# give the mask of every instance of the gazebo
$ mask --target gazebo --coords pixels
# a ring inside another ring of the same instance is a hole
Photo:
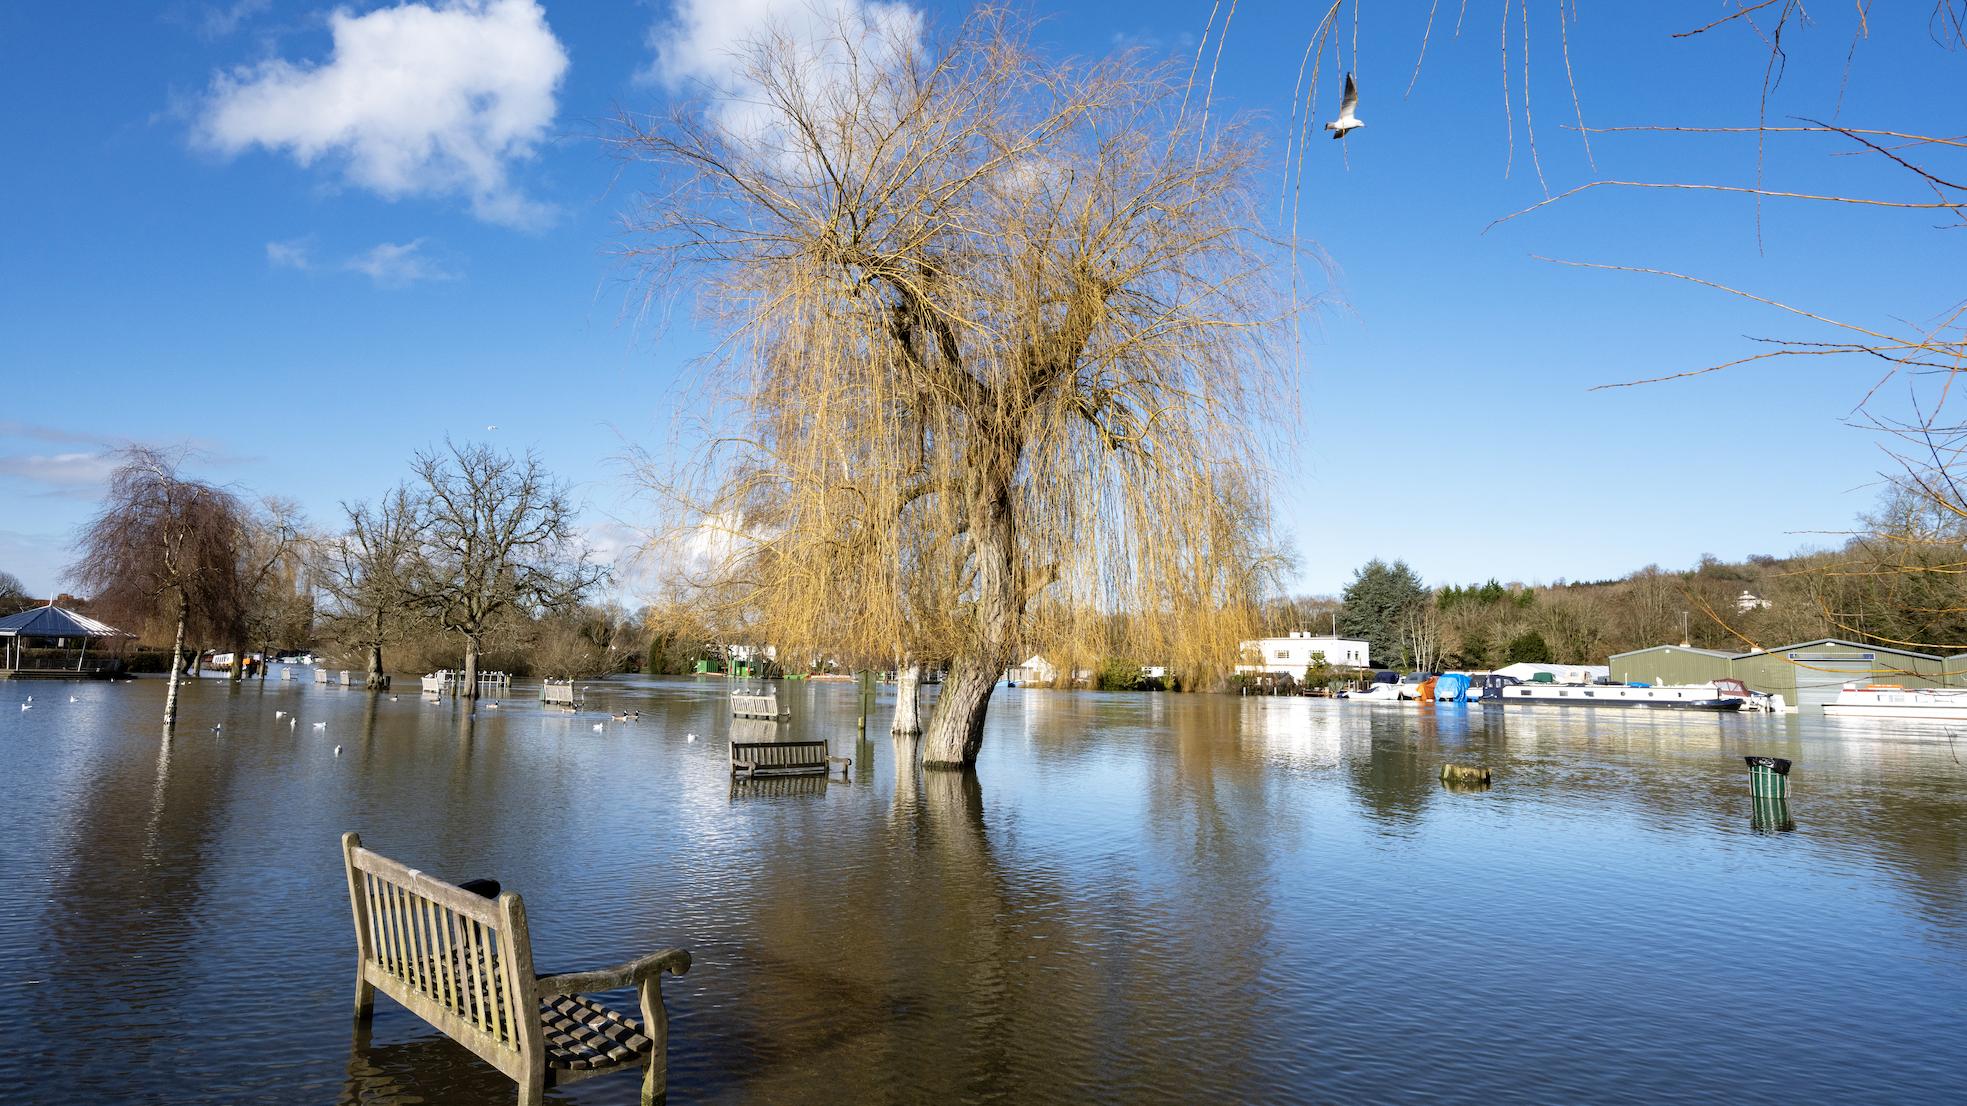
[[[84,678],[111,675],[123,669],[122,649],[135,635],[69,610],[51,604],[0,618],[0,677],[21,678]]]

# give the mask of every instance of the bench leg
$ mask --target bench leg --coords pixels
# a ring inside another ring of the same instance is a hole
[[[545,1072],[543,1067],[530,1072],[527,1076],[518,1081],[518,1106],[544,1106],[545,1096]]]
[[[638,994],[643,1020],[644,1033],[652,1040],[651,1054],[644,1075],[642,1094],[642,1106],[659,1106],[666,1102],[668,1017],[661,993],[661,981],[659,972],[642,980]]]

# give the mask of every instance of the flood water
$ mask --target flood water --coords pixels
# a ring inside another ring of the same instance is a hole
[[[672,1103],[1503,1102],[1903,1102],[1954,1098],[1967,1041],[1967,750],[1885,728],[1800,717],[1375,706],[1295,699],[1000,690],[975,776],[911,771],[885,733],[857,743],[851,686],[784,684],[792,734],[826,737],[855,763],[847,782],[750,788],[728,781],[724,682],[629,680],[594,684],[584,713],[543,712],[522,685],[498,711],[295,683],[191,686],[174,742],[158,740],[163,682],[0,685],[0,1009],[6,1010],[0,1074],[14,1102],[509,1103],[513,1085],[384,997],[365,1038],[350,1022],[355,949],[337,836],[358,829],[369,847],[450,880],[491,875],[525,896],[541,971],[599,967],[675,944],[692,950],[694,969],[668,985]],[[1752,810],[1744,753],[1796,761],[1787,815]],[[620,1073],[549,1093],[551,1102],[636,1102],[640,1078]],[[1444,759],[1493,767],[1489,791],[1451,792],[1436,777]],[[641,709],[640,721],[591,727],[616,709]]]

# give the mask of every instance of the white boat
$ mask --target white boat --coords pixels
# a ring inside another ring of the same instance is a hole
[[[1724,712],[1743,710],[1753,696],[1738,680],[1725,679],[1697,685],[1638,686],[1634,685],[1571,685],[1527,683],[1501,688],[1500,702],[1506,706],[1615,707],[1696,710]]]
[[[1967,721],[1967,689],[1925,688],[1907,688],[1895,685],[1865,685],[1846,683],[1834,701],[1823,708],[1827,716],[1943,721]]]
[[[1401,701],[1404,697],[1396,684],[1375,683],[1365,689],[1346,692],[1344,697],[1351,701],[1392,703]]]

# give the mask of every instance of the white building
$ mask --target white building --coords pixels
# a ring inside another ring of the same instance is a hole
[[[1235,667],[1238,673],[1286,673],[1301,678],[1306,667],[1313,663],[1315,654],[1321,654],[1325,663],[1336,666],[1370,667],[1369,642],[1314,634],[1303,631],[1294,631],[1285,637],[1274,637],[1242,642],[1241,649],[1246,658],[1254,652],[1257,659],[1255,663],[1240,663]]]
[[[1770,600],[1759,596],[1748,590],[1744,589],[1735,600],[1735,605],[1738,612],[1745,613],[1754,610],[1762,610],[1771,608],[1773,604]]]
[[[1043,684],[1051,685],[1057,678],[1057,669],[1041,655],[1034,655],[1022,663],[1007,670],[1003,678],[1014,685]]]
[[[1552,682],[1563,684],[1588,684],[1599,678],[1609,678],[1610,668],[1606,665],[1580,665],[1518,662],[1493,670],[1496,674],[1515,678],[1525,682],[1532,682],[1539,673],[1549,673]]]

